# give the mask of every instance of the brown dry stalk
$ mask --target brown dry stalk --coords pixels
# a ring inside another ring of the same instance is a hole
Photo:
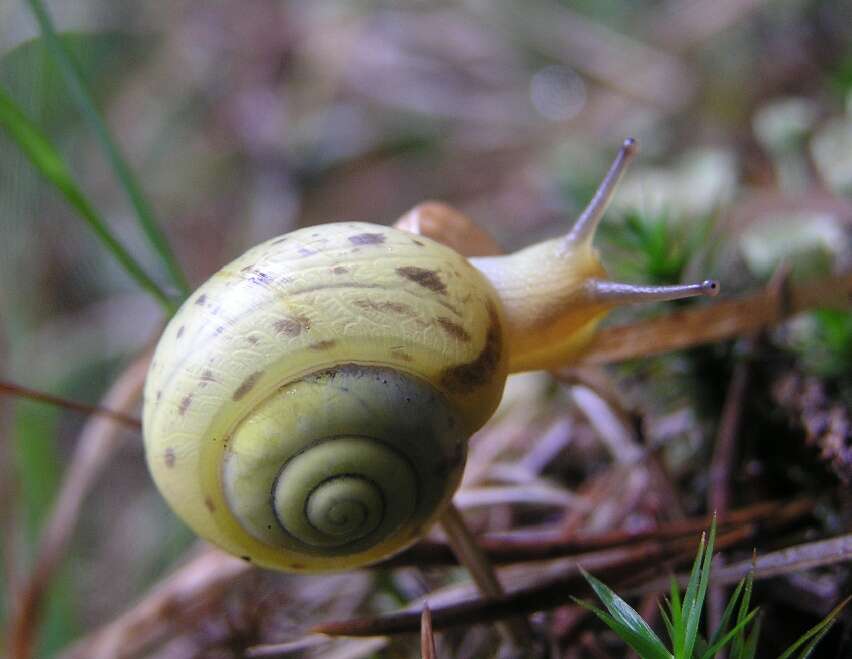
[[[477,543],[496,564],[504,564],[561,558],[572,555],[636,545],[649,541],[669,541],[691,537],[709,525],[711,517],[704,516],[660,525],[651,530],[640,532],[617,531],[584,536],[578,535],[568,538],[560,534],[551,532],[542,533],[516,532],[478,536]],[[750,524],[770,524],[774,526],[783,525],[807,515],[815,507],[811,499],[801,499],[787,503],[767,502],[732,511],[718,519],[718,528],[723,531]],[[454,555],[447,545],[432,541],[422,541],[413,547],[381,564],[383,567],[417,565],[448,565],[456,563]]]
[[[6,395],[18,398],[22,398],[89,415],[94,414],[108,417],[132,429],[141,429],[141,420],[131,415],[124,414],[100,405],[93,405],[54,395],[5,381],[0,381],[0,395]]]
[[[447,537],[449,545],[458,561],[468,570],[474,583],[485,598],[499,599],[505,596],[505,590],[500,582],[490,557],[482,550],[457,507],[451,501],[439,521],[440,525]],[[510,618],[498,626],[499,633],[515,646],[520,647],[533,636],[531,627],[525,618],[520,616]]]
[[[746,297],[709,304],[638,323],[604,328],[596,335],[580,360],[582,364],[604,364],[660,354],[753,333],[794,315],[815,308],[849,309],[852,304],[852,273],[846,273],[791,287],[786,300],[780,301],[770,288]]]
[[[421,617],[421,655],[422,659],[436,659],[437,653],[433,631],[431,611],[427,601],[423,607]]]
[[[116,449],[122,425],[110,416],[98,414],[92,417],[84,426],[70,466],[66,472],[52,511],[41,537],[33,569],[17,600],[17,607],[10,621],[10,656],[16,659],[27,659],[32,656],[37,631],[41,616],[41,603],[55,570],[61,562],[67,544],[76,525],[84,499],[97,475]],[[146,353],[137,359],[120,375],[104,397],[102,406],[124,416],[137,405],[142,390],[150,356]]]
[[[570,602],[574,596],[587,596],[592,592],[576,566],[557,577],[548,578],[529,587],[519,588],[502,598],[489,600],[478,598],[437,608],[432,611],[434,629],[486,623],[525,613],[549,609]],[[676,566],[691,561],[698,542],[693,538],[662,542],[648,542],[617,554],[608,565],[597,565],[595,575],[617,585],[636,580],[637,571],[649,565],[657,565],[664,561]],[[419,632],[420,626],[420,611],[403,611],[383,616],[325,623],[313,628],[313,632],[336,636],[369,636]],[[721,549],[731,547],[752,537],[755,530],[749,526],[739,530],[717,535],[716,546]],[[593,559],[590,555],[579,559],[577,564]]]
[[[712,585],[733,585],[748,574],[753,566],[755,579],[766,579],[800,572],[818,567],[852,561],[852,533],[832,538],[793,546],[750,559],[731,564],[713,570],[711,581]],[[658,579],[621,594],[627,596],[664,591],[669,588],[670,582],[668,577]],[[678,582],[685,585],[688,581],[688,575],[678,575]]]
[[[574,567],[556,577],[548,578],[532,586],[520,588],[497,600],[484,600],[480,598],[438,608],[433,613],[433,627],[439,629],[459,625],[477,624],[501,619],[508,616],[548,609],[570,602],[572,596],[584,596],[589,594],[588,586]],[[637,581],[649,581],[648,566],[668,561],[670,565],[688,563],[692,558],[696,544],[694,538],[677,537],[668,539],[656,538],[614,553],[610,559],[599,560],[594,553],[576,557],[577,564],[595,562],[594,572],[616,586],[635,587]],[[385,616],[327,623],[314,628],[313,632],[333,635],[358,636],[414,632],[418,630],[419,618],[417,612],[405,611]],[[726,531],[721,524],[716,544],[718,550],[729,548],[756,537],[761,530],[760,525],[752,522],[741,522],[737,527]],[[776,510],[764,522],[764,526],[782,526],[812,507],[812,501],[803,507],[804,502],[794,502]],[[669,581],[665,582],[659,589],[666,590]],[[643,588],[642,594],[657,591]],[[847,551],[852,555],[852,538]]]

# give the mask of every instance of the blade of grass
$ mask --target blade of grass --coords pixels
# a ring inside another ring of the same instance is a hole
[[[760,637],[762,621],[762,616],[758,616],[746,641],[744,646],[741,649],[737,655],[731,654],[729,659],[753,659],[756,655],[757,644]]]
[[[174,313],[175,303],[147,274],[142,267],[121,244],[75,182],[70,170],[58,152],[38,128],[17,105],[13,99],[0,88],[0,128],[5,128],[15,143],[26,155],[38,171],[62,193],[66,200],[70,204],[126,271],[140,286],[154,297],[170,313]]]
[[[658,650],[668,654],[667,650],[655,633],[636,611],[607,586],[580,567],[581,573],[614,619],[621,625],[630,630],[631,633],[645,638],[650,643],[656,646]]]
[[[138,221],[149,243],[165,265],[171,279],[183,298],[189,293],[186,279],[165,237],[154,216],[153,211],[137,180],[112,137],[86,85],[84,77],[76,60],[56,33],[49,13],[41,0],[27,0],[39,26],[47,49],[62,74],[70,93],[80,112],[89,125],[111,165],[116,176],[133,206]]]
[[[684,599],[684,609],[689,611],[684,616],[686,623],[683,657],[692,657],[695,640],[697,636],[702,611],[710,578],[710,573],[716,530],[716,520],[714,515],[703,556],[699,551],[698,558],[701,565],[700,574],[695,585],[691,578],[688,590],[688,594]]]
[[[712,659],[718,651],[726,645],[737,635],[743,632],[748,623],[758,614],[759,609],[755,609],[742,620],[737,623],[732,629],[719,639],[712,643],[701,656],[701,659]]]
[[[575,598],[575,602],[593,613],[644,659],[673,659],[672,654],[668,652],[656,636],[652,638],[622,622],[606,612],[588,603]]]
[[[666,612],[665,607],[658,603],[658,607],[661,618],[663,621],[670,639],[673,639],[675,633],[673,624],[671,619],[668,613]]]
[[[825,618],[807,631],[782,654],[778,659],[789,659],[793,654],[797,650],[803,645],[810,640],[811,642],[805,648],[802,653],[798,655],[798,659],[804,659],[810,655],[818,642],[829,630],[834,623],[844,607],[852,600],[852,595],[837,605]]]
[[[726,631],[729,622],[736,606],[745,583],[746,578],[740,580],[734,592],[731,596],[721,617],[718,627],[709,641],[709,645],[713,646]],[[737,621],[737,625],[741,621],[743,616],[738,616]]]
[[[673,629],[671,635],[672,645],[675,656],[679,656],[682,650],[683,628],[683,620],[681,599],[679,586],[676,578],[672,575],[670,583],[670,594],[671,598],[670,605],[670,609]]]
[[[754,575],[754,568],[752,567],[745,579],[745,584],[742,598],[737,616],[738,623],[744,618],[747,613],[753,589]],[[738,656],[745,654],[748,642],[743,635],[738,635],[734,640],[732,647],[732,656]],[[756,552],[753,553],[752,566],[756,558]]]

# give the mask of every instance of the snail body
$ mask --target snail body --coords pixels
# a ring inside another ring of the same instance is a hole
[[[231,553],[266,567],[297,572],[340,570],[375,562],[413,543],[438,519],[461,479],[469,437],[485,423],[498,406],[508,373],[560,365],[580,355],[599,321],[615,304],[640,299],[667,299],[716,291],[714,283],[644,289],[607,281],[591,242],[595,227],[634,146],[627,142],[595,199],[567,237],[547,241],[511,255],[467,258],[442,243],[407,231],[361,222],[336,223],[298,230],[260,244],[219,271],[184,303],[167,327],[155,353],[145,387],[144,429],[147,463],[157,485],[173,508],[197,533]]]

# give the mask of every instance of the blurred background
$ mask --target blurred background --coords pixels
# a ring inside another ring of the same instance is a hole
[[[590,197],[623,138],[635,136],[641,154],[623,183],[597,243],[612,275],[638,282],[669,283],[711,276],[721,279],[726,297],[756,290],[785,259],[796,282],[849,270],[852,193],[852,2],[844,0],[552,0],[345,2],[63,0],[48,5],[112,130],[136,172],[193,287],[248,247],[301,226],[347,219],[389,224],[420,200],[439,199],[456,205],[489,230],[507,250],[565,230]],[[133,355],[156,339],[164,315],[106,252],[6,135],[0,136],[0,378],[79,400],[96,402]],[[808,532],[821,536],[849,529],[851,320],[848,313],[826,311],[799,318],[768,339],[736,475],[735,505],[809,492],[824,506]],[[193,536],[169,512],[148,480],[138,435],[130,433],[89,496],[58,576],[53,580],[39,637],[39,656],[50,656],[134,603],[193,546]],[[131,209],[42,43],[27,2],[0,0],[0,86],[24,108],[65,156],[83,190],[150,273],[163,270],[136,226]],[[732,341],[683,355],[631,363],[611,372],[626,396],[642,409],[654,438],[667,437],[667,461],[680,515],[703,513],[712,440],[738,347]],[[84,418],[36,403],[0,398],[0,555],[0,628],[8,617],[16,586],[25,576]],[[564,390],[538,378],[519,394],[524,404],[504,412],[531,442],[558,421],[570,421],[579,435],[545,471],[554,487],[570,491],[614,462]],[[305,630],[304,612],[288,619],[283,603],[234,646],[223,621],[233,603],[225,601],[200,624],[184,629],[192,651],[159,656],[242,656],[238,647],[294,637]],[[781,596],[790,585],[763,588],[761,606],[803,632],[851,582],[839,567],[821,595]],[[346,611],[375,611],[407,590],[404,576],[360,578],[347,605],[317,601],[313,621]],[[652,490],[594,528],[621,528],[674,514]],[[524,514],[481,515],[480,529],[552,520],[554,509],[532,507]],[[801,392],[820,410],[842,416],[827,438],[807,426]],[[489,656],[489,642],[450,645],[443,656]],[[524,456],[523,437],[494,454]],[[412,647],[402,641],[378,651],[405,657]],[[284,578],[289,588],[311,589],[311,578]],[[613,322],[623,322],[657,310],[621,313]]]

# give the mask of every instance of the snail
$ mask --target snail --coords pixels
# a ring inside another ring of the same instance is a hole
[[[716,281],[669,287],[643,287],[609,281],[591,241],[624,168],[636,151],[635,141],[627,139],[587,209],[566,236],[548,240],[509,255],[466,258],[441,242],[404,230],[360,222],[344,222],[300,229],[258,245],[219,271],[187,299],[163,332],[146,379],[143,423],[147,462],[156,484],[171,506],[199,535],[231,553],[264,567],[295,572],[343,570],[374,563],[418,540],[440,516],[461,480],[469,437],[496,411],[508,374],[563,365],[579,357],[603,316],[617,304],[716,294]]]

